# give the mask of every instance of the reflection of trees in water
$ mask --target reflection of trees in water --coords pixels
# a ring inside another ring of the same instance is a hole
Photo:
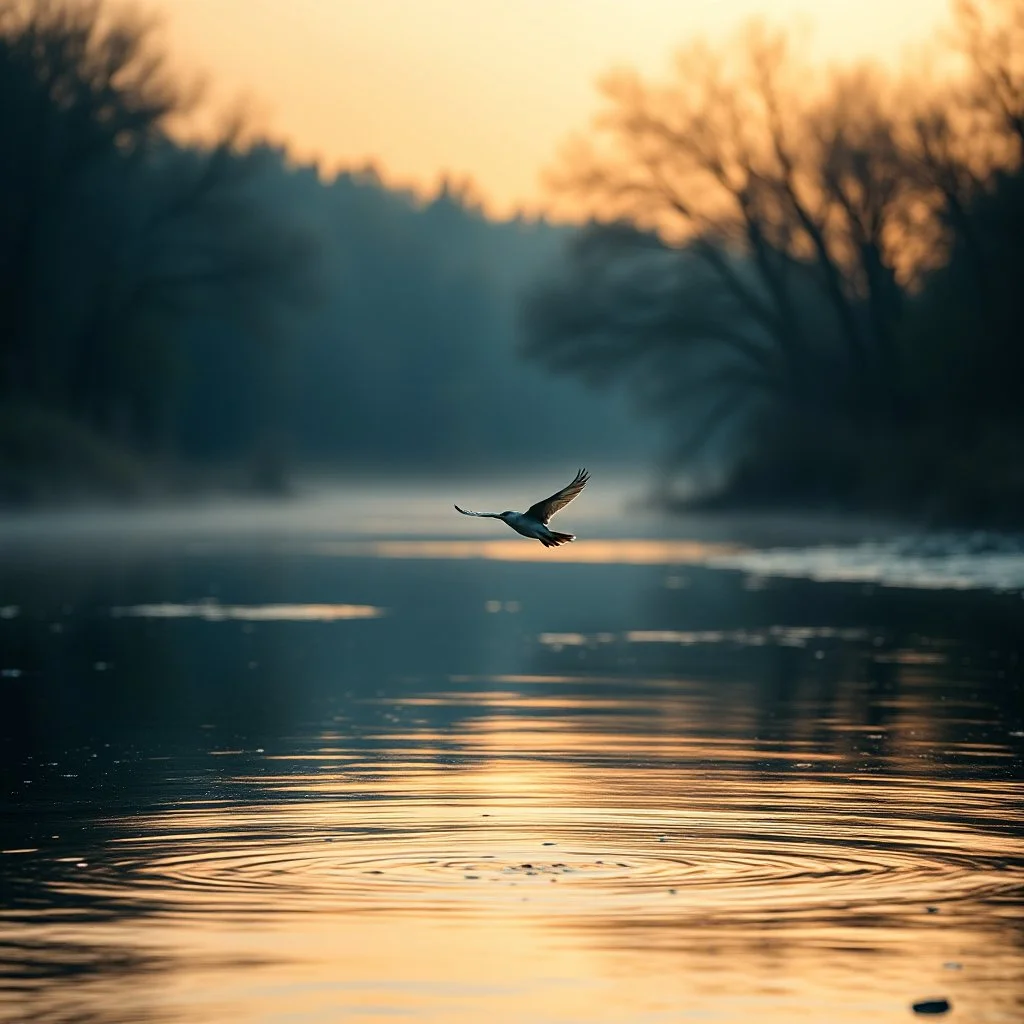
[[[743,575],[688,567],[679,589],[665,588],[663,568],[303,559],[168,556],[91,562],[68,559],[47,568],[7,566],[4,601],[19,604],[19,617],[0,620],[0,650],[24,675],[3,680],[0,770],[8,804],[0,825],[2,848],[39,847],[41,854],[0,857],[0,880],[6,906],[0,985],[40,987],[39,979],[113,979],[159,973],[181,963],[165,953],[31,936],[26,927],[43,909],[55,923],[149,921],[167,911],[159,895],[120,881],[116,840],[138,834],[138,815],[205,806],[260,807],[338,800],[337,790],[305,788],[303,755],[331,748],[347,756],[329,767],[352,800],[388,800],[377,783],[383,755],[468,772],[507,754],[579,768],[621,766],[625,786],[631,757],[610,741],[633,738],[640,757],[664,761],[667,799],[684,799],[693,774],[670,769],[686,757],[683,744],[656,747],[649,739],[695,739],[693,757],[719,739],[738,740],[732,768],[754,774],[793,766],[773,752],[785,746],[857,759],[857,765],[927,773],[906,759],[908,728],[944,743],[962,740],[964,728],[941,702],[969,681],[994,723],[1019,715],[1018,597],[899,591],[779,580],[746,590]],[[211,594],[226,603],[366,601],[389,609],[385,619],[334,623],[158,621],[111,617],[109,608],[147,601],[192,601]],[[766,638],[760,646],[728,639],[690,644],[625,642],[628,631],[722,631]],[[49,984],[37,1020],[90,1019],[61,1002],[60,984]],[[611,641],[557,648],[537,637],[555,631],[612,635]],[[861,632],[806,638],[806,646],[788,646],[779,625]],[[546,750],[514,746],[546,717],[559,728],[543,733]],[[484,602],[495,597],[521,602],[517,614],[485,614]],[[528,699],[484,703],[478,693],[509,690]],[[988,769],[968,761],[953,769],[946,754],[943,770],[966,775]],[[266,761],[256,748],[296,755],[293,763]],[[915,664],[906,654],[942,654],[946,662]],[[89,886],[89,871],[116,884]],[[228,758],[209,755],[228,748],[248,751]],[[113,1007],[96,1022],[120,1021]],[[435,703],[404,703],[408,697],[437,698]],[[57,858],[82,857],[88,870]],[[532,696],[562,699],[539,707]],[[884,737],[866,745],[863,730]]]
[[[86,940],[23,937],[0,939],[0,1015],[9,1001],[17,1005],[17,1020],[39,1024],[137,1024],[141,1019],[154,1024],[180,1017],[172,1008],[162,1008],[156,998],[146,996],[149,987],[181,967],[178,957],[121,943],[98,941],[91,928]],[[205,969],[238,970],[261,967],[262,960],[225,957],[202,962]],[[83,919],[80,907],[71,922],[81,927]],[[102,919],[90,912],[87,920],[94,926]],[[130,907],[119,907],[119,916],[131,916]],[[132,995],[126,1006],[126,992]]]
[[[98,563],[70,559],[49,568],[7,566],[5,599],[22,607],[18,618],[0,621],[5,664],[23,673],[4,682],[0,770],[17,790],[28,755],[59,764],[53,771],[34,770],[36,795],[58,800],[80,783],[59,778],[79,747],[86,777],[101,742],[125,756],[120,770],[104,764],[112,779],[134,770],[133,752],[202,753],[218,747],[275,748],[330,723],[352,744],[370,749],[391,705],[405,695],[458,688],[448,677],[463,672],[484,689],[488,675],[526,671],[573,677],[580,700],[590,693],[630,700],[645,677],[706,683],[710,729],[737,728],[766,740],[804,738],[822,744],[842,742],[828,722],[837,720],[885,731],[901,714],[894,696],[928,700],[969,676],[1005,717],[1014,714],[1014,668],[1021,655],[1014,598],[981,593],[919,592],[771,580],[761,589],[747,589],[742,575],[690,567],[680,590],[662,586],[664,571],[651,567],[579,567],[565,573],[518,565],[374,562],[323,559],[186,557],[172,555]],[[211,595],[227,603],[363,601],[390,609],[385,619],[332,624],[166,621],[110,617],[110,608],[150,601],[189,602]],[[460,726],[495,713],[492,706],[443,702],[417,708],[417,728],[451,736],[454,751]],[[745,631],[749,638],[689,643],[626,642],[626,631]],[[556,649],[537,636],[561,630],[613,639]],[[514,616],[482,615],[482,604],[495,595],[522,596],[522,609]],[[855,632],[841,636],[771,633],[778,626]],[[560,693],[561,684],[536,683],[535,692]]]
[[[681,693],[693,680],[704,685],[713,698],[694,707],[696,721],[686,727],[753,737],[766,743],[804,741],[817,750],[882,757],[897,753],[893,747],[900,724],[910,716],[941,732],[944,739],[956,742],[963,727],[942,711],[942,700],[959,692],[966,680],[1004,723],[1019,719],[1020,683],[1015,677],[1024,651],[1016,621],[1018,596],[983,593],[928,592],[787,580],[769,581],[747,590],[740,575],[690,568],[687,587],[650,589],[642,616],[645,631],[667,633],[668,642],[632,642],[598,615],[593,617],[583,645],[538,644],[532,667],[539,674],[611,677],[622,681],[611,689],[626,697],[643,679],[679,679]],[[677,700],[678,692],[645,690],[645,700]],[[862,734],[866,729],[883,737],[876,744],[864,745]],[[681,642],[671,642],[672,633],[681,633]]]
[[[0,940],[0,1013],[8,999],[16,995],[19,1004],[20,1020],[51,1024],[120,1024],[138,1020],[138,1008],[120,1011],[112,998],[91,1009],[84,1009],[91,1000],[90,985],[122,986],[129,977],[141,988],[145,975],[168,970],[173,964],[168,958],[124,945],[48,938],[44,939],[18,938]],[[155,1009],[147,1007],[145,1020],[159,1020]]]

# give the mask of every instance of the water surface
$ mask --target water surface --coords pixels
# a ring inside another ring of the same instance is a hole
[[[584,541],[555,552],[472,525],[417,534],[413,523],[288,529],[146,532],[145,544],[10,531],[0,584],[0,692],[3,696],[0,849],[0,1020],[45,1022],[548,1021],[886,1022],[913,1019],[914,1000],[947,997],[955,1021],[1016,1022],[1024,1018],[1022,596],[1014,589],[881,586],[876,581],[824,582],[770,570],[757,532],[672,525],[632,536],[595,517]]]

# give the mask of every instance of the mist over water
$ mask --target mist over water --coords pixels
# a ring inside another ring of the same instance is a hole
[[[0,1020],[57,1022],[373,1020],[498,1021],[904,1021],[918,999],[948,998],[955,1019],[1016,1022],[1024,1009],[1021,639],[1019,590],[914,588],[770,573],[741,560],[856,549],[849,534],[767,519],[666,521],[621,509],[632,485],[606,487],[600,477],[558,520],[581,539],[551,553],[494,522],[461,520],[449,504],[531,501],[529,484],[363,487],[298,503],[112,519],[5,525],[0,615],[3,816],[0,820]],[[875,544],[898,543],[880,529]]]
[[[758,19],[722,38],[664,40],[674,62],[610,70],[597,86],[594,122],[551,157],[549,213],[494,215],[454,152],[432,186],[396,184],[379,92],[356,89],[348,106],[379,138],[360,167],[309,163],[242,111],[221,121],[147,11],[87,0],[0,0],[0,504],[0,1024],[285,1024],[344,1021],[888,1024],[922,1013],[987,1024],[1024,1021],[1024,534],[1024,507],[1021,303],[1024,247],[1024,0],[955,0],[946,32],[896,66],[825,63],[808,36]],[[274,69],[297,59],[312,83],[319,48],[341,70],[385,81],[408,114],[427,95],[413,70],[432,42],[405,22],[360,43],[324,5],[323,38],[300,11],[264,48],[255,21],[210,4],[210,33]],[[537,79],[480,59],[512,39],[433,14],[430,35],[452,66],[476,67],[528,119],[569,110]],[[576,540],[549,550],[488,517],[556,494],[582,465],[593,480],[554,523]],[[455,126],[469,153],[495,130],[455,94],[412,127],[427,153]],[[586,33],[545,33],[523,5],[506,5],[543,64],[586,49]],[[228,64],[207,69],[216,96]]]

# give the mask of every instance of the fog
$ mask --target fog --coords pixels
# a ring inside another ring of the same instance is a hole
[[[548,169],[552,188],[575,202],[590,220],[561,226],[541,217],[490,217],[469,181],[451,177],[429,198],[393,187],[373,165],[328,174],[231,119],[215,140],[189,144],[174,130],[194,101],[142,16],[71,1],[5,0],[0,9],[0,138],[8,156],[0,171],[0,503],[33,507],[72,500],[139,501],[225,493],[286,494],[303,477],[467,476],[540,467],[644,468],[663,505],[826,509],[901,516],[924,524],[1019,526],[1022,494],[1015,453],[1024,437],[1019,396],[1022,157],[1024,80],[1013,57],[1020,35],[1019,0],[972,0],[953,9],[957,32],[932,45],[944,76],[886,72],[870,65],[832,67],[818,74],[787,33],[756,23],[715,47],[689,40],[672,74],[659,81],[627,68],[602,82],[601,118]]]

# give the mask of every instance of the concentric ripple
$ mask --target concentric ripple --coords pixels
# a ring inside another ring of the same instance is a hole
[[[331,829],[310,829],[306,809],[286,804],[263,809],[275,829],[254,829],[248,821],[234,832],[202,833],[186,820],[177,834],[152,835],[116,843],[106,861],[70,871],[53,884],[67,892],[86,890],[95,897],[147,899],[170,912],[313,912],[349,908],[414,912],[428,909],[492,912],[501,904],[522,903],[571,916],[602,914],[631,903],[651,914],[692,915],[707,919],[828,918],[847,912],[921,915],[946,904],[969,901],[1010,907],[1024,892],[1024,859],[1013,841],[988,836],[987,849],[965,853],[950,836],[923,835],[913,822],[893,821],[873,835],[835,828],[797,832],[795,821],[662,818],[658,834],[643,817],[605,808],[586,815],[567,807],[561,828],[540,830],[546,823],[443,817],[422,828],[422,806],[407,805],[408,818],[421,818],[418,829],[396,824],[402,813],[392,802],[385,810],[370,803],[318,805],[320,819],[340,819]],[[359,815],[369,819],[379,810],[388,827],[372,829],[345,821]]]

